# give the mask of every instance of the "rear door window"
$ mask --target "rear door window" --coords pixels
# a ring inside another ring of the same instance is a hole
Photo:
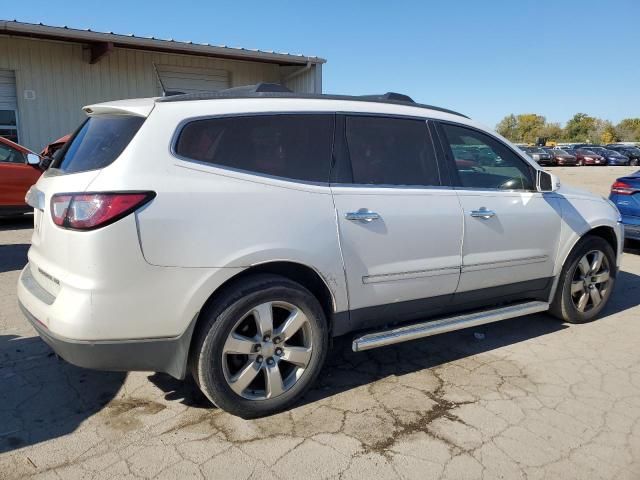
[[[249,172],[303,181],[328,183],[331,164],[334,123],[335,116],[331,114],[282,114],[280,115],[260,115],[214,118],[193,121],[184,126],[175,145],[175,152],[178,156],[218,166],[231,168]]]
[[[347,116],[346,121],[346,139],[353,176],[353,184],[401,186],[437,186],[441,184],[435,154],[425,120],[387,117],[359,116]]]
[[[143,117],[128,115],[102,115],[88,118],[73,137],[68,145],[55,160],[52,167],[67,173],[73,173],[104,168],[113,162],[123,151],[138,131],[145,119]]]

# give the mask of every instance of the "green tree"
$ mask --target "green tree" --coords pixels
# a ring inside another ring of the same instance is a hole
[[[600,141],[605,144],[611,143],[619,141],[619,139],[616,128],[614,126],[610,121],[605,121],[604,124],[605,124],[600,135]]]
[[[640,141],[640,118],[628,118],[622,120],[616,127],[617,132],[620,140],[625,141]]]
[[[565,127],[565,139],[574,142],[585,142],[597,140],[589,138],[591,133],[592,136],[596,127],[596,119],[584,113],[577,113],[568,121]]]
[[[517,116],[518,125],[517,132],[517,136],[521,142],[534,143],[538,137],[542,137],[541,133],[545,125],[546,121],[545,117],[535,114],[522,114]]]
[[[549,122],[544,125],[540,132],[540,136],[545,138],[549,141],[553,141],[557,142],[562,140],[564,136],[564,131],[559,123]]]
[[[503,118],[496,126],[496,130],[499,134],[512,141],[520,141],[516,138],[518,126],[518,122],[514,114],[510,114]]]

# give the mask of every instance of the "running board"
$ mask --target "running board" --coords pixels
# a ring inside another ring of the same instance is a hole
[[[363,335],[353,341],[352,348],[354,352],[358,352],[389,345],[449,332],[526,315],[545,311],[549,309],[549,303],[540,301],[531,301],[507,306],[490,310],[485,310],[424,322]]]

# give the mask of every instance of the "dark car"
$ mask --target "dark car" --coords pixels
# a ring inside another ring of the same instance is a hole
[[[614,202],[620,212],[625,229],[625,238],[635,240],[640,240],[640,171],[628,176],[618,178],[611,187],[610,200]]]
[[[627,145],[617,145],[607,145],[607,149],[613,150],[629,158],[629,165],[634,166],[638,166],[640,163],[640,148],[635,147]]]
[[[522,147],[521,149],[535,161],[541,165],[554,165],[554,161],[553,156],[541,148],[537,147]]]
[[[607,164],[613,166],[624,166],[629,165],[629,158],[613,150],[598,146],[591,146],[587,148],[593,152],[601,156],[607,160]]]
[[[553,156],[553,164],[560,166],[568,166],[566,165],[577,166],[577,159],[575,155],[565,150],[557,148],[545,148],[546,152]]]
[[[605,158],[590,150],[582,148],[577,148],[571,152],[576,156],[578,165],[607,165],[607,161]]]

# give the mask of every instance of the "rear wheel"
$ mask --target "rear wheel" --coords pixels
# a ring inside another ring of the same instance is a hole
[[[272,275],[260,275],[248,279],[226,293],[214,306],[203,313],[204,318],[193,345],[191,364],[193,376],[203,392],[214,404],[230,413],[245,418],[253,418],[272,414],[288,408],[299,399],[314,381],[323,365],[328,345],[328,331],[323,310],[314,296],[302,286],[283,277]]]
[[[594,236],[588,236],[581,239],[570,255],[563,267],[555,296],[550,308],[551,313],[560,319],[572,323],[583,323],[592,320],[602,311],[609,299],[615,282],[616,273],[615,254],[610,244],[602,238]]]
[[[639,162],[640,161],[636,158],[634,159],[630,159],[629,165],[632,166],[638,166]]]

